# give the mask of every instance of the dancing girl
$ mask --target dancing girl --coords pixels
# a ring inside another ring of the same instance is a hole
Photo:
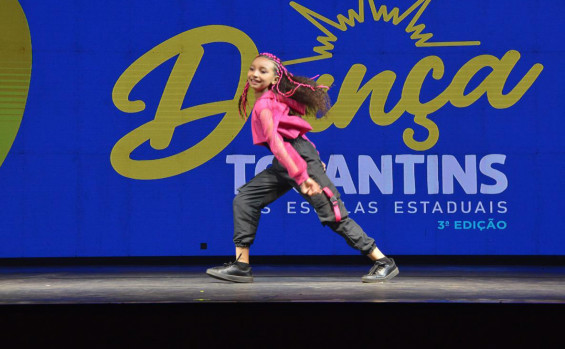
[[[233,202],[234,228],[234,241],[236,253],[236,260],[218,267],[208,269],[206,274],[219,279],[234,282],[253,282],[252,269],[249,263],[250,247],[254,241],[262,209],[294,187],[315,210],[321,223],[342,236],[349,245],[374,261],[374,265],[361,280],[366,283],[387,281],[400,273],[393,259],[385,256],[377,247],[373,238],[369,237],[357,223],[349,217],[338,191],[325,172],[325,165],[320,159],[316,148],[306,135],[312,128],[308,122],[301,117],[305,115],[325,116],[330,107],[327,91],[328,87],[318,84],[312,79],[291,74],[275,55],[268,53],[261,53],[252,62],[247,75],[248,79],[239,102],[239,111],[242,118],[247,118],[248,93],[251,87],[256,98],[251,115],[251,125],[254,144],[266,146],[274,155],[272,166],[264,170],[240,188]]]

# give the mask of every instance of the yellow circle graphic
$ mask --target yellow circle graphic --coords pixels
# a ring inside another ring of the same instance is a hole
[[[31,73],[32,61],[31,40],[29,26],[23,10],[17,0],[1,0],[0,5],[0,167],[4,161],[12,145],[20,126],[28,96]]]

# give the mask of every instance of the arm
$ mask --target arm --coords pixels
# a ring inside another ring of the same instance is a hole
[[[284,142],[282,138],[276,131],[271,110],[266,108],[261,111],[259,117],[264,135],[266,136],[267,142],[273,154],[277,159],[287,170],[289,174],[299,185],[309,178],[307,171],[307,165],[304,160],[289,143]]]
[[[318,194],[321,194],[322,192],[321,188],[318,183],[313,180],[313,179],[309,177],[305,181],[300,184],[300,189],[303,194],[306,194],[310,196]]]
[[[289,174],[296,182],[300,187],[302,193],[310,196],[323,193],[322,192],[321,188],[317,182],[310,178],[307,172],[307,165],[304,160],[289,143],[283,141],[282,137],[277,133],[274,125],[272,113],[270,109],[266,108],[261,111],[259,117],[264,135],[266,136],[268,145],[276,158],[287,170]]]

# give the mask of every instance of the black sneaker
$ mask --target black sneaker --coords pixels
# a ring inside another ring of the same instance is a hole
[[[207,269],[206,274],[212,277],[222,280],[241,283],[253,283],[252,268],[248,263],[234,262],[225,263],[223,266],[215,267]]]
[[[362,277],[362,282],[367,283],[385,282],[385,281],[389,280],[399,274],[398,268],[392,258],[382,258],[376,261],[372,268],[370,270],[368,274]]]

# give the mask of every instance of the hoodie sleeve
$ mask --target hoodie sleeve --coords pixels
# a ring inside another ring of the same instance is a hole
[[[273,115],[271,109],[265,108],[260,113],[259,117],[262,129],[270,149],[273,154],[277,159],[287,170],[289,174],[296,182],[299,185],[310,177],[307,172],[307,165],[305,161],[291,145],[290,143],[284,141],[280,135],[276,132],[276,128],[274,124]]]

